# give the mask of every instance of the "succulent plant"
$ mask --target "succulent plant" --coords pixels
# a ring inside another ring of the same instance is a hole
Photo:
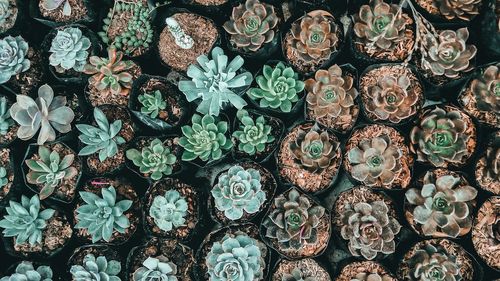
[[[66,106],[67,101],[65,96],[58,96],[54,97],[54,91],[49,85],[45,84],[38,89],[38,96],[35,101],[30,97],[26,95],[16,95],[17,102],[13,104],[10,110],[10,115],[20,126],[17,131],[17,136],[23,140],[29,140],[38,132],[37,144],[42,145],[48,141],[54,141],[56,137],[56,131],[63,133],[68,133],[71,129],[71,123],[75,117],[74,113],[70,107]]]
[[[158,90],[155,91],[151,93],[145,93],[138,96],[138,100],[142,105],[140,109],[141,113],[149,115],[151,118],[155,118],[158,116],[159,112],[160,111],[165,109],[167,105],[166,101],[163,98],[162,93]]]
[[[487,179],[491,179],[491,181],[496,182],[500,182],[500,136],[495,135],[492,141],[491,146],[487,148],[485,156],[486,163],[485,167],[486,169],[486,173],[485,175]]]
[[[63,72],[72,69],[78,72],[83,72],[84,67],[87,62],[89,52],[87,51],[91,45],[89,38],[83,35],[81,29],[74,27],[68,27],[62,30],[58,30],[56,35],[52,40],[50,49],[49,64],[55,67],[58,72]]]
[[[31,65],[30,61],[26,57],[29,47],[27,42],[20,36],[12,37],[13,36],[8,36],[0,40],[0,84],[6,83],[11,77],[16,75],[29,69]]]
[[[278,108],[283,112],[290,112],[293,106],[293,104],[299,100],[299,94],[304,90],[304,82],[299,79],[298,74],[290,67],[279,61],[274,68],[269,65],[264,65],[262,73],[263,74],[256,77],[258,88],[251,88],[247,91],[247,95],[254,100],[259,101],[259,107],[276,109]]]
[[[109,260],[109,262],[105,256],[100,256],[96,257],[92,254],[87,254],[83,260],[82,265],[72,265],[70,271],[74,281],[97,281],[101,280],[114,281],[122,281],[118,275],[121,271],[121,265],[120,261],[114,260]]]
[[[428,171],[425,175],[423,181],[423,186],[420,190],[415,188],[410,188],[405,194],[407,201],[414,206],[413,213],[413,218],[416,223],[420,224],[424,235],[429,236],[433,236],[439,231],[453,238],[459,236],[462,229],[470,228],[472,224],[469,207],[470,202],[476,198],[477,194],[477,190],[471,186],[461,184],[461,177],[450,174],[442,175],[435,175],[432,171]]]
[[[236,280],[247,281],[254,281],[261,280],[265,277],[263,271],[265,267],[264,254],[265,256],[265,247],[258,241],[243,233],[238,233],[234,234],[226,234],[221,240],[214,243],[213,244],[206,258],[205,263],[208,269],[209,280],[226,281]]]
[[[0,188],[4,186],[9,182],[8,178],[8,174],[6,168],[2,167],[0,167]]]
[[[468,128],[468,124],[462,116],[461,112],[457,109],[452,109],[446,110],[437,106],[436,108],[426,113],[412,130],[410,134],[410,138],[413,145],[417,147],[417,155],[419,161],[428,161],[433,165],[437,167],[445,167],[448,163],[459,164],[467,155],[467,143],[472,136],[466,132]]]
[[[456,19],[456,18],[467,21],[470,21],[473,16],[479,14],[479,6],[481,5],[481,1],[479,0],[457,1],[459,0],[441,0],[439,1],[435,1],[439,9],[440,14],[449,20]]]
[[[2,96],[1,98],[0,96],[0,133],[1,135],[5,135],[8,133],[9,129],[14,123],[13,119],[11,118],[9,109],[8,105],[8,101],[6,97]]]
[[[55,188],[59,186],[63,180],[75,177],[78,173],[77,169],[73,165],[75,155],[71,154],[65,155],[62,159],[56,150],[51,151],[48,147],[43,146],[39,146],[38,153],[39,160],[29,159],[25,161],[30,171],[26,176],[28,183],[38,185],[43,185],[43,188],[39,191],[40,199],[42,200],[50,196],[54,192]]]
[[[399,175],[402,169],[401,160],[403,153],[401,149],[395,144],[391,140],[388,135],[385,134],[378,137],[374,137],[370,139],[362,139],[359,143],[359,145],[352,148],[347,152],[347,157],[351,165],[351,169],[350,173],[353,178],[368,186],[380,185],[385,186],[390,186]]]
[[[349,281],[391,281],[395,279],[388,274],[368,273],[363,272],[361,273],[356,274],[354,278]]]
[[[69,0],[41,0],[41,4],[44,9],[48,11],[52,11],[58,9],[64,2],[63,11],[63,15],[66,16],[70,16],[72,12],[72,8]]]
[[[395,250],[395,244],[394,237],[400,232],[401,226],[397,220],[389,214],[389,208],[384,201],[375,201],[373,202],[360,202],[353,204],[353,206],[346,204],[345,209],[341,216],[342,225],[341,232],[342,239],[349,240],[348,247],[352,255],[357,256],[362,256],[369,260],[373,260],[379,253],[386,254],[392,254]]]
[[[292,273],[284,273],[281,279],[281,281],[318,281],[318,279],[314,276],[305,276],[300,267],[296,267],[290,272]]]
[[[119,135],[119,133],[122,127],[122,120],[115,120],[111,125],[102,110],[97,107],[93,111],[95,122],[97,123],[98,127],[85,124],[77,124],[76,127],[81,133],[79,136],[80,141],[87,146],[84,146],[78,154],[82,156],[89,155],[99,152],[99,160],[103,163],[107,158],[115,156],[118,152],[118,145],[124,144],[126,142],[124,138]]]
[[[12,275],[1,277],[0,281],[52,281],[53,275],[52,269],[48,266],[39,266],[35,268],[31,261],[23,261],[17,265],[15,271]]]
[[[85,229],[92,237],[92,242],[94,243],[102,240],[109,242],[114,231],[121,233],[125,233],[126,229],[130,227],[130,222],[128,216],[124,214],[132,205],[132,200],[122,200],[118,202],[116,200],[116,190],[112,185],[109,188],[101,188],[102,198],[91,192],[83,191],[79,193],[81,198],[85,203],[78,207],[76,211],[77,224],[75,226],[76,229]]]
[[[330,139],[330,135],[326,130],[322,130],[315,126],[307,132],[299,128],[297,136],[294,141],[289,143],[289,148],[295,158],[300,164],[303,167],[314,172],[319,172],[329,167],[330,164],[337,154],[340,143],[335,139]]]
[[[500,116],[500,73],[499,68],[500,64],[492,65],[487,68],[481,76],[471,81],[471,89],[474,94],[477,104],[478,109],[482,111],[494,112]]]
[[[266,229],[266,237],[274,239],[285,249],[299,249],[307,244],[314,244],[317,240],[317,227],[325,213],[325,209],[321,206],[315,205],[304,195],[299,194],[298,190],[292,189],[288,192],[287,198],[283,193],[274,199],[274,204],[268,216],[264,219],[263,224]]]
[[[307,107],[312,110],[316,118],[327,118],[336,120],[336,124],[345,129],[351,126],[354,117],[350,110],[354,105],[354,101],[358,95],[358,91],[354,86],[354,78],[348,75],[343,75],[342,70],[338,65],[333,65],[327,70],[318,70],[315,74],[314,78],[311,78],[305,81],[305,88],[308,93],[306,99]]]
[[[171,16],[165,19],[166,27],[170,33],[174,38],[176,45],[183,49],[190,49],[194,46],[194,41],[192,37],[184,32],[184,31],[177,21],[173,16]]]
[[[207,115],[201,116],[195,113],[192,117],[192,126],[187,125],[182,127],[183,136],[179,139],[179,143],[184,149],[182,157],[182,161],[191,161],[199,157],[203,161],[219,160],[223,154],[231,149],[232,143],[225,135],[228,130],[227,122],[223,121],[216,121],[213,116]]]
[[[407,261],[410,268],[411,280],[420,280],[424,281],[443,280],[458,281],[463,279],[460,272],[460,267],[455,256],[449,253],[444,249],[440,247],[437,247],[431,244],[427,244],[419,249],[417,249],[414,255]]]
[[[138,167],[140,172],[144,174],[149,174],[149,177],[154,180],[158,180],[165,176],[172,174],[173,166],[178,158],[173,154],[172,154],[169,148],[163,145],[162,141],[156,138],[155,138],[148,147],[144,147],[141,151],[133,148],[126,151],[126,157],[130,160]]]
[[[272,41],[275,36],[275,30],[279,21],[279,18],[276,13],[274,6],[264,3],[262,3],[258,0],[246,0],[244,4],[241,4],[233,8],[229,21],[225,22],[223,27],[230,35],[230,42],[238,48],[248,52],[255,52],[260,49],[263,45]]]
[[[10,4],[10,0],[0,0],[0,31],[2,31],[2,32],[6,30],[6,28],[5,24],[7,20],[12,14],[10,9],[11,5]]]
[[[84,66],[83,73],[92,75],[89,79],[89,84],[95,87],[101,95],[117,95],[128,96],[132,86],[133,75],[131,73],[132,68],[136,65],[130,60],[123,60],[123,53],[118,51],[113,47],[108,47],[108,58],[104,58],[96,56],[91,56],[88,63]]]
[[[240,122],[239,129],[233,132],[233,136],[239,141],[238,149],[250,155],[254,155],[258,152],[262,152],[265,150],[266,144],[273,142],[276,139],[271,134],[272,127],[266,124],[266,119],[262,116],[258,116],[255,121],[252,118],[247,111],[242,109],[237,112],[237,117]]]
[[[184,225],[185,223],[185,218],[187,215],[188,208],[188,204],[185,198],[181,196],[179,192],[175,190],[167,190],[164,196],[159,195],[154,198],[151,206],[149,210],[149,215],[153,218],[155,223],[161,230],[165,231],[169,231]]]
[[[291,36],[287,39],[287,43],[291,46],[300,60],[306,63],[317,62],[322,62],[330,58],[331,54],[337,50],[339,42],[338,34],[339,28],[335,22],[333,16],[328,12],[320,10],[316,10],[308,13],[299,20],[293,23],[291,27]]]
[[[22,194],[21,200],[21,204],[14,201],[9,201],[9,207],[5,207],[7,213],[0,222],[0,228],[4,228],[4,237],[15,237],[15,244],[18,245],[25,243],[27,241],[31,246],[42,243],[42,231],[46,228],[48,220],[51,219],[55,212],[55,210],[48,208],[41,210],[39,195],[35,195],[30,199]]]
[[[485,226],[486,228],[486,233],[489,239],[492,240],[493,244],[491,245],[496,245],[500,239],[500,204],[496,203],[492,205],[493,212],[489,215],[488,215]]]
[[[177,271],[177,267],[174,263],[169,261],[166,257],[162,256],[156,257],[158,258],[149,257],[143,262],[143,266],[138,268],[133,274],[132,281],[151,281],[155,280],[168,281],[176,281],[179,279],[176,277]]]
[[[237,94],[238,88],[249,86],[254,78],[250,72],[243,72],[242,66],[245,60],[240,56],[236,56],[228,65],[228,58],[220,47],[215,47],[211,53],[212,60],[205,55],[202,55],[197,58],[198,65],[192,64],[188,67],[187,74],[192,80],[179,81],[179,88],[185,95],[189,102],[202,98],[196,110],[203,114],[218,116],[221,110],[228,102],[238,109],[242,109],[247,103]]]
[[[236,165],[231,167],[228,171],[221,174],[218,178],[218,183],[212,188],[211,193],[214,198],[215,206],[219,211],[224,212],[225,217],[231,220],[237,220],[243,217],[243,213],[252,214],[257,213],[265,201],[266,199],[266,194],[262,189],[261,176],[259,171],[252,168],[246,169],[238,165]]]
[[[477,50],[476,46],[472,45],[467,45],[466,42],[469,36],[469,32],[467,28],[461,28],[456,31],[450,30],[446,30],[439,32],[437,38],[432,36],[425,36],[423,43],[424,52],[421,61],[421,67],[425,70],[429,71],[434,76],[443,76],[453,79],[458,77],[463,72],[470,70],[470,61],[475,57]]]

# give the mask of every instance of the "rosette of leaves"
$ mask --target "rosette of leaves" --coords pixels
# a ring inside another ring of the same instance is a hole
[[[306,244],[314,244],[317,240],[317,228],[321,219],[325,213],[325,209],[321,206],[315,205],[305,195],[301,195],[297,190],[291,188],[286,198],[284,194],[277,196],[274,200],[274,205],[270,212],[264,220],[263,224],[266,229],[265,237],[275,239],[283,249],[299,249]]]
[[[348,75],[343,75],[342,70],[338,65],[333,65],[327,70],[318,70],[315,74],[314,78],[311,78],[305,81],[305,88],[308,93],[306,99],[308,109],[313,110],[316,119],[326,118],[336,120],[336,122],[342,129],[346,129],[351,126],[354,118],[351,109],[354,105],[354,101],[359,94],[356,88],[354,88],[354,78]]]
[[[305,276],[300,267],[296,267],[290,272],[292,273],[284,273],[282,277],[281,281],[318,281],[316,277],[314,276]]]
[[[247,91],[247,95],[254,100],[259,101],[259,106],[265,108],[279,109],[283,112],[290,112],[293,106],[293,104],[299,100],[299,94],[304,90],[304,82],[299,79],[298,74],[291,67],[287,66],[282,62],[278,62],[274,68],[269,65],[264,65],[262,73],[263,74],[256,77],[256,81],[259,87],[257,88],[251,88]]]
[[[275,11],[274,6],[255,0],[246,0],[244,4],[241,4],[233,8],[229,21],[225,22],[223,27],[230,35],[230,42],[235,46],[247,52],[255,52],[260,49],[263,45],[272,41],[275,37],[275,30],[279,21],[279,18]]]
[[[89,84],[96,88],[102,95],[117,95],[128,96],[131,90],[133,75],[131,74],[132,68],[136,65],[130,60],[123,60],[123,53],[117,50],[113,47],[108,47],[108,58],[93,56],[89,57],[89,62],[84,67],[83,72],[86,74],[92,75],[89,79]]]
[[[265,260],[264,262],[265,249],[260,244],[260,242],[243,233],[236,234],[226,234],[221,240],[214,243],[211,248],[206,258],[205,263],[208,269],[208,273],[211,280],[229,281],[234,280],[250,281],[261,280],[264,276]]]
[[[237,113],[237,117],[240,122],[239,129],[233,132],[233,136],[239,141],[238,149],[250,155],[254,155],[258,152],[262,152],[266,149],[266,144],[271,143],[276,139],[271,134],[272,127],[266,123],[264,116],[258,116],[255,121],[251,117],[246,110],[239,110]]]
[[[163,145],[162,140],[155,138],[150,144],[149,146],[145,147],[140,151],[133,148],[126,151],[126,157],[133,162],[135,166],[139,167],[139,171],[144,174],[148,174],[151,179],[156,180],[160,180],[163,176],[167,176],[172,174],[173,166],[178,158],[173,154],[172,154],[169,148]]]
[[[94,153],[98,153],[100,162],[104,162],[107,158],[115,156],[118,152],[118,145],[124,144],[126,142],[124,138],[119,135],[119,133],[122,127],[122,120],[116,120],[110,124],[106,116],[102,110],[97,107],[95,107],[93,113],[96,124],[97,123],[98,127],[85,124],[77,124],[76,127],[80,132],[79,139],[85,146],[80,150],[79,155],[82,156],[90,155]]]
[[[151,93],[145,93],[138,96],[138,100],[141,104],[142,105],[140,109],[141,113],[145,114],[152,118],[156,118],[161,110],[163,110],[166,108],[167,104],[163,97],[161,91],[157,90]]]
[[[0,167],[0,188],[6,185],[9,181],[7,177],[7,172],[6,168],[2,167]]]
[[[42,200],[50,196],[54,191],[62,182],[64,180],[72,178],[78,175],[78,170],[73,166],[75,155],[71,154],[65,155],[62,159],[57,151],[52,151],[48,148],[44,146],[39,146],[38,153],[39,160],[27,159],[25,162],[29,169],[29,172],[26,176],[28,183],[38,185],[43,185],[43,187],[39,193],[40,199]]]
[[[412,215],[415,222],[421,225],[422,233],[427,236],[437,236],[441,231],[445,235],[454,238],[462,234],[464,230],[470,229],[472,224],[471,213],[469,204],[477,197],[477,190],[471,186],[461,184],[461,180],[459,176],[450,174],[442,175],[435,175],[432,171],[428,171],[425,175],[423,181],[423,185],[421,189],[411,188],[405,193],[406,200],[414,207]]]
[[[20,203],[13,201],[9,201],[9,207],[4,208],[7,213],[0,222],[0,228],[4,228],[3,233],[4,237],[15,237],[15,244],[18,245],[28,242],[32,246],[42,243],[42,231],[46,228],[48,220],[52,218],[56,210],[48,208],[41,210],[40,200],[37,194],[30,198],[22,195]]]
[[[456,18],[470,22],[471,18],[479,14],[479,6],[481,5],[481,1],[479,0],[457,1],[459,0],[443,0],[441,1],[432,1],[437,5],[439,9],[440,14],[449,20],[458,19]]]
[[[39,266],[35,268],[32,262],[28,261],[23,261],[17,265],[14,273],[9,276],[5,276],[0,279],[0,281],[52,281],[53,275],[52,269],[48,266]]]
[[[460,271],[460,267],[455,256],[447,252],[444,248],[435,246],[431,244],[426,244],[426,245],[416,250],[415,254],[407,261],[410,268],[411,280],[463,280]]]
[[[8,36],[0,40],[0,84],[8,82],[11,78],[11,77],[26,71],[30,68],[31,64],[29,59],[26,58],[29,48],[28,44],[21,36],[11,37],[13,36]]]
[[[474,94],[476,101],[478,109],[482,111],[493,112],[498,115],[500,115],[500,76],[499,65],[492,65],[487,67],[483,74],[471,82],[471,89]]]
[[[78,281],[97,280],[122,281],[118,275],[121,271],[121,265],[120,261],[114,260],[109,260],[104,256],[98,256],[96,257],[92,254],[87,254],[83,259],[82,265],[72,265],[70,271],[74,280]]]
[[[69,0],[41,0],[41,5],[45,10],[49,11],[53,11],[57,9],[63,5],[62,14],[65,16],[70,16],[72,12],[72,8]]]
[[[184,225],[185,223],[185,217],[187,216],[188,204],[185,198],[181,196],[179,192],[175,190],[167,190],[164,196],[159,195],[154,198],[151,206],[149,210],[149,215],[153,218],[155,223],[161,230],[165,231],[169,231]]]
[[[78,221],[74,228],[79,229],[85,229],[92,237],[92,244],[101,240],[109,242],[114,231],[121,233],[125,233],[126,229],[130,227],[130,220],[124,213],[131,207],[133,202],[130,200],[122,200],[117,202],[115,187],[111,186],[110,187],[101,189],[102,197],[90,192],[83,191],[79,193],[81,198],[85,204],[83,204],[76,209],[76,217]]]
[[[220,47],[215,47],[211,53],[211,60],[205,55],[200,55],[197,59],[198,65],[192,64],[188,67],[187,74],[192,80],[179,81],[179,88],[185,95],[188,102],[202,98],[196,110],[203,114],[218,116],[221,110],[228,102],[238,109],[241,109],[248,104],[238,94],[239,89],[250,85],[253,80],[252,74],[241,69],[244,63],[244,59],[240,56],[236,56],[228,65],[228,58]]]
[[[266,200],[266,194],[262,189],[262,179],[259,171],[251,168],[246,169],[238,165],[232,167],[226,172],[221,174],[218,178],[218,183],[212,188],[211,193],[214,199],[215,206],[219,211],[224,212],[225,217],[231,220],[237,220],[243,217],[244,213],[251,214],[257,213]]]
[[[347,205],[341,219],[342,223],[341,234],[342,238],[349,241],[348,247],[352,255],[357,256],[362,256],[369,260],[373,260],[379,253],[386,254],[392,254],[395,250],[395,244],[394,237],[400,232],[401,226],[397,220],[389,214],[389,208],[384,201],[375,201],[373,202],[359,202],[353,205]]]
[[[61,133],[68,133],[71,129],[71,123],[75,117],[74,113],[70,107],[66,106],[67,101],[65,96],[58,96],[54,97],[54,91],[49,85],[45,84],[38,89],[38,96],[35,101],[30,97],[26,95],[16,95],[16,101],[10,109],[10,115],[20,126],[17,131],[17,136],[23,140],[29,140],[38,132],[37,144],[42,145],[46,142],[55,140],[57,131]]]
[[[61,30],[58,30],[56,36],[52,40],[50,49],[49,64],[55,67],[57,72],[63,72],[72,69],[78,72],[83,72],[89,54],[88,50],[91,45],[89,38],[83,35],[81,29],[74,27],[69,27]]]
[[[412,130],[410,134],[410,139],[413,145],[417,147],[417,155],[419,161],[428,161],[433,165],[437,167],[443,167],[449,164],[460,164],[467,155],[467,143],[472,136],[466,132],[468,126],[459,110],[454,108],[447,110],[437,107],[426,113]]]
[[[337,154],[340,144],[337,140],[330,139],[329,133],[325,130],[320,130],[318,127],[314,126],[307,132],[299,128],[296,139],[292,142],[289,143],[289,148],[296,160],[305,169],[310,170],[313,172],[319,172],[329,167],[330,163]]]
[[[389,277],[391,276],[387,274],[371,273],[366,273],[364,272],[356,274],[354,278],[349,281],[390,281],[394,279],[395,278]]]
[[[192,117],[192,125],[190,126],[186,125],[181,128],[183,135],[179,140],[179,144],[185,149],[182,155],[182,161],[191,161],[199,158],[203,161],[208,161],[217,160],[221,158],[223,154],[231,149],[233,143],[225,135],[228,130],[228,124],[224,121],[218,121],[213,117],[209,115],[204,115],[203,117],[195,113]]]
[[[0,96],[0,134],[5,136],[8,132],[10,127],[14,124],[14,120],[11,118],[9,108],[8,101],[6,97],[2,96],[1,98]]]
[[[162,256],[156,257],[158,258],[149,257],[143,262],[142,266],[137,269],[133,274],[132,281],[146,281],[153,280],[172,281],[176,281],[179,279],[176,277],[177,271],[177,267],[174,263],[169,261],[166,257]]]

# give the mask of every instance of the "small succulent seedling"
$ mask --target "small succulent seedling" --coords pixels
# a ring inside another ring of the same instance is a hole
[[[139,167],[139,171],[144,174],[148,174],[151,179],[156,180],[160,180],[164,175],[167,176],[172,174],[173,166],[178,158],[173,154],[172,154],[169,148],[164,146],[161,140],[156,138],[151,142],[149,146],[143,148],[142,151],[133,148],[126,151],[126,157],[133,162],[135,166]]]
[[[142,105],[140,109],[142,114],[146,114],[150,117],[152,118],[156,118],[161,110],[163,110],[166,108],[167,104],[163,97],[161,92],[158,90],[155,91],[150,93],[145,93],[138,96],[138,100]]]
[[[183,49],[190,49],[194,46],[194,41],[191,36],[190,36],[184,32],[174,17],[168,17],[165,21],[168,29],[172,36],[174,37],[176,45]]]
[[[272,127],[266,123],[265,117],[260,116],[254,121],[251,117],[246,110],[239,110],[237,113],[237,117],[240,122],[239,130],[236,130],[233,135],[239,142],[238,149],[250,155],[254,155],[258,152],[262,152],[265,150],[266,144],[273,142],[276,139],[271,134]]]
[[[169,231],[185,225],[186,218],[188,209],[188,204],[185,197],[181,196],[179,192],[175,190],[167,190],[164,196],[160,195],[156,196],[153,200],[153,202],[149,210],[149,215],[153,218],[155,223],[161,230],[165,231]]]
[[[48,11],[52,11],[58,9],[61,5],[65,5],[63,7],[63,15],[68,16],[70,16],[72,12],[72,8],[69,0],[41,0],[42,4],[41,2],[43,8]]]

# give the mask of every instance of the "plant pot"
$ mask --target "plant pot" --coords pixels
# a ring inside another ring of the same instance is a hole
[[[62,8],[56,8],[57,13],[53,16],[49,16],[48,12],[44,17],[44,13],[41,12],[39,5],[40,0],[29,0],[29,12],[30,16],[39,22],[52,28],[53,28],[67,24],[72,23],[80,24],[89,26],[92,25],[97,17],[95,4],[90,0],[82,0],[80,4],[82,6],[72,7],[72,11],[75,11],[81,13],[79,19],[68,19],[67,16],[62,15]],[[64,2],[63,4],[60,6],[64,6]],[[78,2],[76,1],[70,1],[73,2]]]
[[[13,264],[9,267],[5,273],[4,277],[8,279],[23,278],[30,278],[30,275],[28,274],[34,271],[38,272],[39,276],[42,278],[48,278],[49,280],[56,281],[62,280],[60,274],[56,271],[54,266],[45,262],[40,263],[36,262],[34,263],[30,261],[20,261]],[[51,271],[47,271],[43,269],[48,267]]]
[[[500,131],[496,131],[496,132],[490,135],[485,150],[480,153],[474,168],[474,174],[473,174],[475,181],[477,187],[478,185],[481,189],[486,191],[495,195],[500,195],[500,182],[497,174],[495,178],[494,166],[496,160],[495,155],[498,153],[500,136]]]
[[[75,249],[69,258],[66,265],[66,280],[72,280],[70,270],[75,265],[86,266],[84,262],[84,258],[88,255],[92,255],[96,258],[104,256],[109,264],[110,261],[116,261],[120,263],[121,269],[118,275],[115,275],[120,278],[124,278],[125,274],[125,264],[123,259],[119,252],[111,246],[107,245],[92,244],[90,245],[84,245],[79,247]]]
[[[498,255],[498,251],[494,250],[499,243],[497,234],[498,232],[498,217],[500,216],[497,205],[500,204],[500,197],[496,196],[489,197],[479,209],[474,221],[474,225],[471,234],[473,246],[475,251],[478,255],[489,267],[498,272],[500,272],[500,265]]]

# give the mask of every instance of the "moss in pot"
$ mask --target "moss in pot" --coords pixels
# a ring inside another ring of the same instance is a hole
[[[77,248],[72,254],[67,263],[68,272],[71,277],[71,280],[79,280],[82,278],[89,278],[87,277],[96,275],[102,278],[107,278],[112,281],[117,281],[125,275],[125,268],[123,260],[119,253],[114,249],[108,245],[101,245],[93,244],[91,245],[85,245]]]
[[[14,122],[10,114],[10,109],[13,103],[11,97],[6,94],[0,94],[0,147],[4,147],[8,146],[17,139],[17,131],[19,127],[18,123]]]
[[[283,259],[279,261],[275,268],[270,281],[298,281],[302,280],[325,281],[330,281],[332,280],[326,269],[313,259],[305,258],[307,259],[303,259],[294,261],[290,261]]]
[[[492,134],[485,152],[481,155],[476,164],[475,175],[475,179],[479,186],[481,188],[496,195],[500,195],[500,172],[497,167],[499,167],[500,163],[500,132],[496,131],[498,132]]]
[[[29,261],[23,261],[18,263],[15,267],[11,267],[7,274],[11,275],[6,275],[0,279],[1,281],[18,280],[25,280],[29,281],[34,280],[55,281],[60,280],[57,273],[48,265],[40,265],[36,263]]]
[[[14,163],[13,159],[12,150],[9,148],[0,148],[0,201],[4,200],[11,195],[13,191],[13,187],[15,176],[15,174],[12,163]]]
[[[344,266],[335,280],[340,281],[366,281],[371,280],[394,281],[399,280],[393,276],[384,266],[377,262],[373,261],[357,261],[349,263]]]
[[[500,270],[500,253],[498,250],[500,243],[500,197],[496,196],[489,197],[479,209],[474,221],[472,232],[472,242],[476,252],[488,266],[498,271]]]

